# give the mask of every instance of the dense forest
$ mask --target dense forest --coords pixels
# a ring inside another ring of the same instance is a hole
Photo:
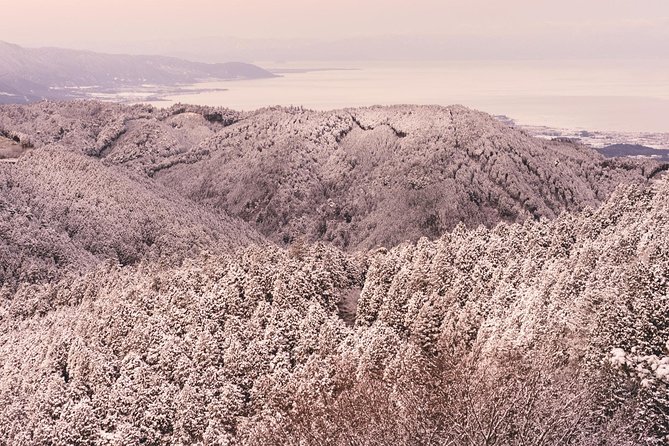
[[[0,445],[582,445],[663,445],[669,439],[669,183],[661,176],[667,166],[652,161],[607,160],[585,145],[537,140],[466,107],[393,107],[317,112],[295,108],[274,108],[245,113],[187,105],[168,109],[79,102],[0,107],[0,131],[31,148],[14,163],[0,166]]]
[[[36,148],[55,144],[100,161],[103,166],[116,166],[141,173],[191,201],[245,220],[270,240],[287,246],[299,237],[308,242],[324,241],[349,251],[394,245],[423,236],[436,237],[462,223],[471,228],[544,217],[553,218],[563,212],[598,206],[619,184],[646,180],[661,171],[662,165],[652,162],[642,163],[621,159],[605,159],[589,147],[572,143],[540,140],[500,123],[487,114],[461,107],[411,106],[381,107],[318,112],[295,108],[274,108],[242,113],[229,110],[184,105],[162,110],[140,105],[129,107],[93,102],[47,103],[0,107],[0,131]]]

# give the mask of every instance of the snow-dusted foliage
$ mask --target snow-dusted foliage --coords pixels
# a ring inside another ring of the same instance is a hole
[[[101,158],[105,165],[123,165],[143,172],[195,202],[207,204],[245,220],[276,243],[289,244],[300,237],[310,241],[326,241],[348,250],[388,247],[424,236],[435,238],[462,222],[469,228],[541,217],[553,218],[561,213],[598,205],[620,182],[642,181],[653,174],[658,165],[604,159],[593,150],[569,143],[539,140],[504,125],[486,114],[459,107],[398,106],[318,112],[295,108],[269,108],[243,114],[226,109],[178,105],[162,111],[143,106],[124,107],[90,102],[58,104],[45,102],[26,106],[0,107],[0,130],[40,147],[55,142],[81,153]]]
[[[668,437],[667,374],[669,243],[669,184],[622,187],[601,209],[548,221],[506,225],[470,231],[461,226],[441,238],[353,256],[324,245],[304,245],[288,250],[263,246],[222,256],[205,254],[170,269],[149,261],[124,267],[104,262],[86,275],[69,275],[52,285],[20,285],[15,292],[5,291],[0,322],[3,342],[0,347],[0,437],[8,444],[440,444],[575,444],[664,444]],[[339,317],[338,307],[354,290],[362,288],[353,328]]]
[[[26,281],[36,283],[53,280],[67,270],[81,271],[102,260],[111,259],[122,264],[133,264],[144,258],[173,263],[194,255],[203,249],[221,253],[254,242],[261,243],[263,238],[243,222],[195,204],[141,175],[114,167],[105,167],[95,160],[53,145],[28,153],[14,165],[0,165],[0,284]]]
[[[336,315],[336,303],[343,292],[360,284],[361,267],[330,247],[314,246],[298,254],[271,248],[250,248],[233,257],[203,256],[176,269],[163,269],[147,263],[137,268],[103,265],[83,277],[70,277],[53,286],[20,288],[11,299],[3,299],[1,324],[3,336],[0,352],[0,443],[9,444],[176,444],[225,444],[235,440],[257,416],[260,420],[289,406],[292,384],[299,386],[305,376],[318,371],[318,364],[337,351],[350,330]],[[26,319],[27,306],[44,310]],[[303,392],[314,391],[305,379]]]
[[[0,446],[19,445],[545,445],[663,445],[669,437],[669,180],[652,178],[661,165],[604,161],[585,147],[537,141],[465,108],[394,107],[319,113],[295,109],[270,109],[244,114],[221,109],[180,106],[162,111],[85,103],[58,105],[2,108],[0,130],[28,136],[35,146],[14,164],[0,164]],[[71,129],[72,140],[63,139],[49,120]],[[389,248],[353,249],[416,238]],[[420,222],[427,212],[437,215],[429,226]],[[596,208],[617,182],[625,183]],[[271,244],[254,226],[279,243]]]
[[[311,240],[324,240],[346,249],[363,249],[392,245],[424,236],[435,237],[463,222],[467,227],[490,226],[500,221],[521,221],[528,218],[553,217],[566,210],[576,210],[599,204],[618,183],[644,179],[647,174],[640,165],[616,161],[605,161],[588,148],[565,143],[540,141],[504,126],[487,115],[461,107],[417,107],[402,106],[325,112],[315,112],[298,109],[269,109],[256,112],[201,143],[198,152],[206,151],[206,157],[200,162],[185,162],[155,174],[158,181],[176,185],[188,197],[217,206],[254,224],[263,233],[280,244],[305,235]]]

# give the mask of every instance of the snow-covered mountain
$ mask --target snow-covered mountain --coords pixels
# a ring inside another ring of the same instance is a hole
[[[319,112],[293,108],[273,108],[244,113],[223,109],[181,106],[161,111],[141,106],[125,107],[92,102],[81,104],[36,104],[26,107],[4,107],[0,114],[0,129],[40,147],[54,142],[100,159],[107,165],[121,165],[142,171],[156,182],[193,201],[244,219],[276,243],[289,244],[298,239],[327,241],[346,249],[386,247],[425,236],[436,237],[461,222],[470,227],[553,217],[564,211],[573,211],[600,204],[620,182],[644,181],[653,174],[657,164],[619,160],[607,160],[585,145],[538,139],[503,124],[486,114],[462,107],[412,106],[380,107]]]
[[[317,112],[294,108],[274,108],[245,113],[224,109],[182,105],[166,109],[82,101],[0,106],[0,133],[29,148],[15,163],[0,163],[0,445],[70,444],[384,445],[448,444],[465,445],[662,445],[668,436],[669,347],[669,181],[661,176],[669,166],[656,161],[606,159],[591,148],[569,142],[540,140],[467,107],[396,106]]]

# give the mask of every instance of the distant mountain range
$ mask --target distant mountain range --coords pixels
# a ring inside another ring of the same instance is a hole
[[[612,158],[615,157],[649,157],[665,161],[669,161],[669,150],[663,149],[657,149],[637,144],[613,144],[596,150],[606,157]]]
[[[272,73],[252,64],[235,62],[209,64],[184,60],[172,57],[111,54],[56,48],[27,48],[0,41],[0,103],[24,103],[42,99],[66,99],[83,97],[92,90],[110,90],[147,85],[159,85],[170,86],[208,80],[254,79],[274,77]]]

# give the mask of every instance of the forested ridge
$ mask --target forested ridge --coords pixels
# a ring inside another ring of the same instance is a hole
[[[85,102],[0,108],[0,129],[36,147],[0,170],[0,445],[238,444],[243,445],[660,445],[669,440],[669,186],[660,163],[605,160],[586,146],[536,140],[465,107],[395,107],[316,112],[300,109],[269,109],[248,113],[188,106],[162,110]]]
[[[319,112],[295,108],[272,108],[249,112],[183,105],[161,110],[139,105],[129,107],[93,102],[47,103],[0,107],[0,130],[38,148],[54,143],[99,160],[105,166],[119,166],[145,174],[188,199],[245,220],[271,240],[287,246],[299,237],[309,242],[325,241],[350,251],[393,245],[425,236],[436,237],[462,223],[472,228],[541,217],[553,218],[563,212],[598,206],[621,183],[643,181],[655,175],[661,165],[654,162],[641,163],[623,159],[606,160],[591,148],[571,143],[540,140],[500,123],[487,114],[461,107],[413,106],[377,107]]]

